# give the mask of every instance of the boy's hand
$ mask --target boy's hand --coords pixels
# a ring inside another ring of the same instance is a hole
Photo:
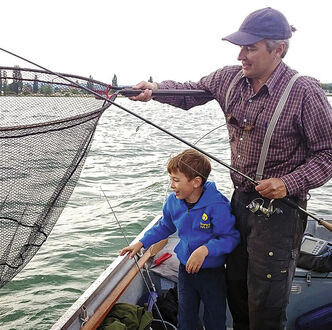
[[[203,245],[204,246],[201,246],[194,251],[189,258],[186,265],[186,271],[193,274],[198,272],[200,269],[205,259],[209,252],[207,247]]]
[[[124,248],[120,251],[120,255],[122,256],[129,252],[130,252],[129,257],[131,259],[136,255],[143,246],[143,245],[140,241],[135,244],[128,246]]]

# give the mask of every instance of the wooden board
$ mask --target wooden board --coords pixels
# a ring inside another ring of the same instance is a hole
[[[133,280],[139,271],[144,265],[147,260],[151,257],[158,253],[166,244],[168,240],[162,240],[149,248],[137,262],[122,279],[114,289],[84,325],[82,328],[84,330],[92,330],[96,329],[100,325],[114,305],[124,292]]]

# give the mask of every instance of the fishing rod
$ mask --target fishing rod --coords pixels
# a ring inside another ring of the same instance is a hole
[[[108,97],[75,82],[67,77],[71,75],[65,75],[58,73],[52,71],[34,62],[14,53],[0,47],[0,50],[40,68],[48,73],[63,79],[76,87],[84,90],[113,105],[163,132],[194,149],[235,173],[241,176],[256,186],[260,183],[257,181],[228,164],[207,152],[158,125],[151,121],[128,109],[115,102]],[[278,200],[291,207],[298,210],[317,221],[321,225],[323,225],[328,230],[332,232],[332,225],[325,220],[317,217],[286,197],[285,197]],[[198,90],[171,90],[169,95],[184,96],[188,96],[189,94],[192,96],[196,95],[196,91],[201,97],[203,94],[209,97],[206,91]],[[166,96],[168,90],[153,90],[151,95],[161,95],[157,93],[162,93],[163,96]],[[143,90],[130,90],[137,95]],[[131,94],[132,97],[135,94]]]

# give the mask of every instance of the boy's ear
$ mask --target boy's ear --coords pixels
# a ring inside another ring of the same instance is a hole
[[[200,176],[196,176],[193,180],[194,184],[194,187],[197,188],[201,186],[202,184],[202,178]]]

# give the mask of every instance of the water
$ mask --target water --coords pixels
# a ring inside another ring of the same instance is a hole
[[[28,265],[8,284],[0,290],[0,329],[49,329],[55,322],[117,256],[120,249],[125,246],[126,242],[101,190],[105,191],[114,210],[130,241],[160,212],[168,189],[168,177],[166,166],[169,156],[184,150],[187,146],[134,117],[113,106],[106,111],[98,125],[93,144],[77,187],[47,241]],[[211,102],[207,105],[195,108],[187,112],[153,102],[145,104],[118,98],[117,102],[147,118],[189,142],[194,143],[213,128],[224,124],[224,119],[217,103]],[[199,142],[197,146],[230,164],[230,157],[226,127],[223,126]],[[307,210],[332,219],[332,181],[324,186],[312,191],[312,197]],[[218,187],[226,196],[231,197],[232,187],[227,169],[213,161],[213,169],[210,179],[216,181]]]

